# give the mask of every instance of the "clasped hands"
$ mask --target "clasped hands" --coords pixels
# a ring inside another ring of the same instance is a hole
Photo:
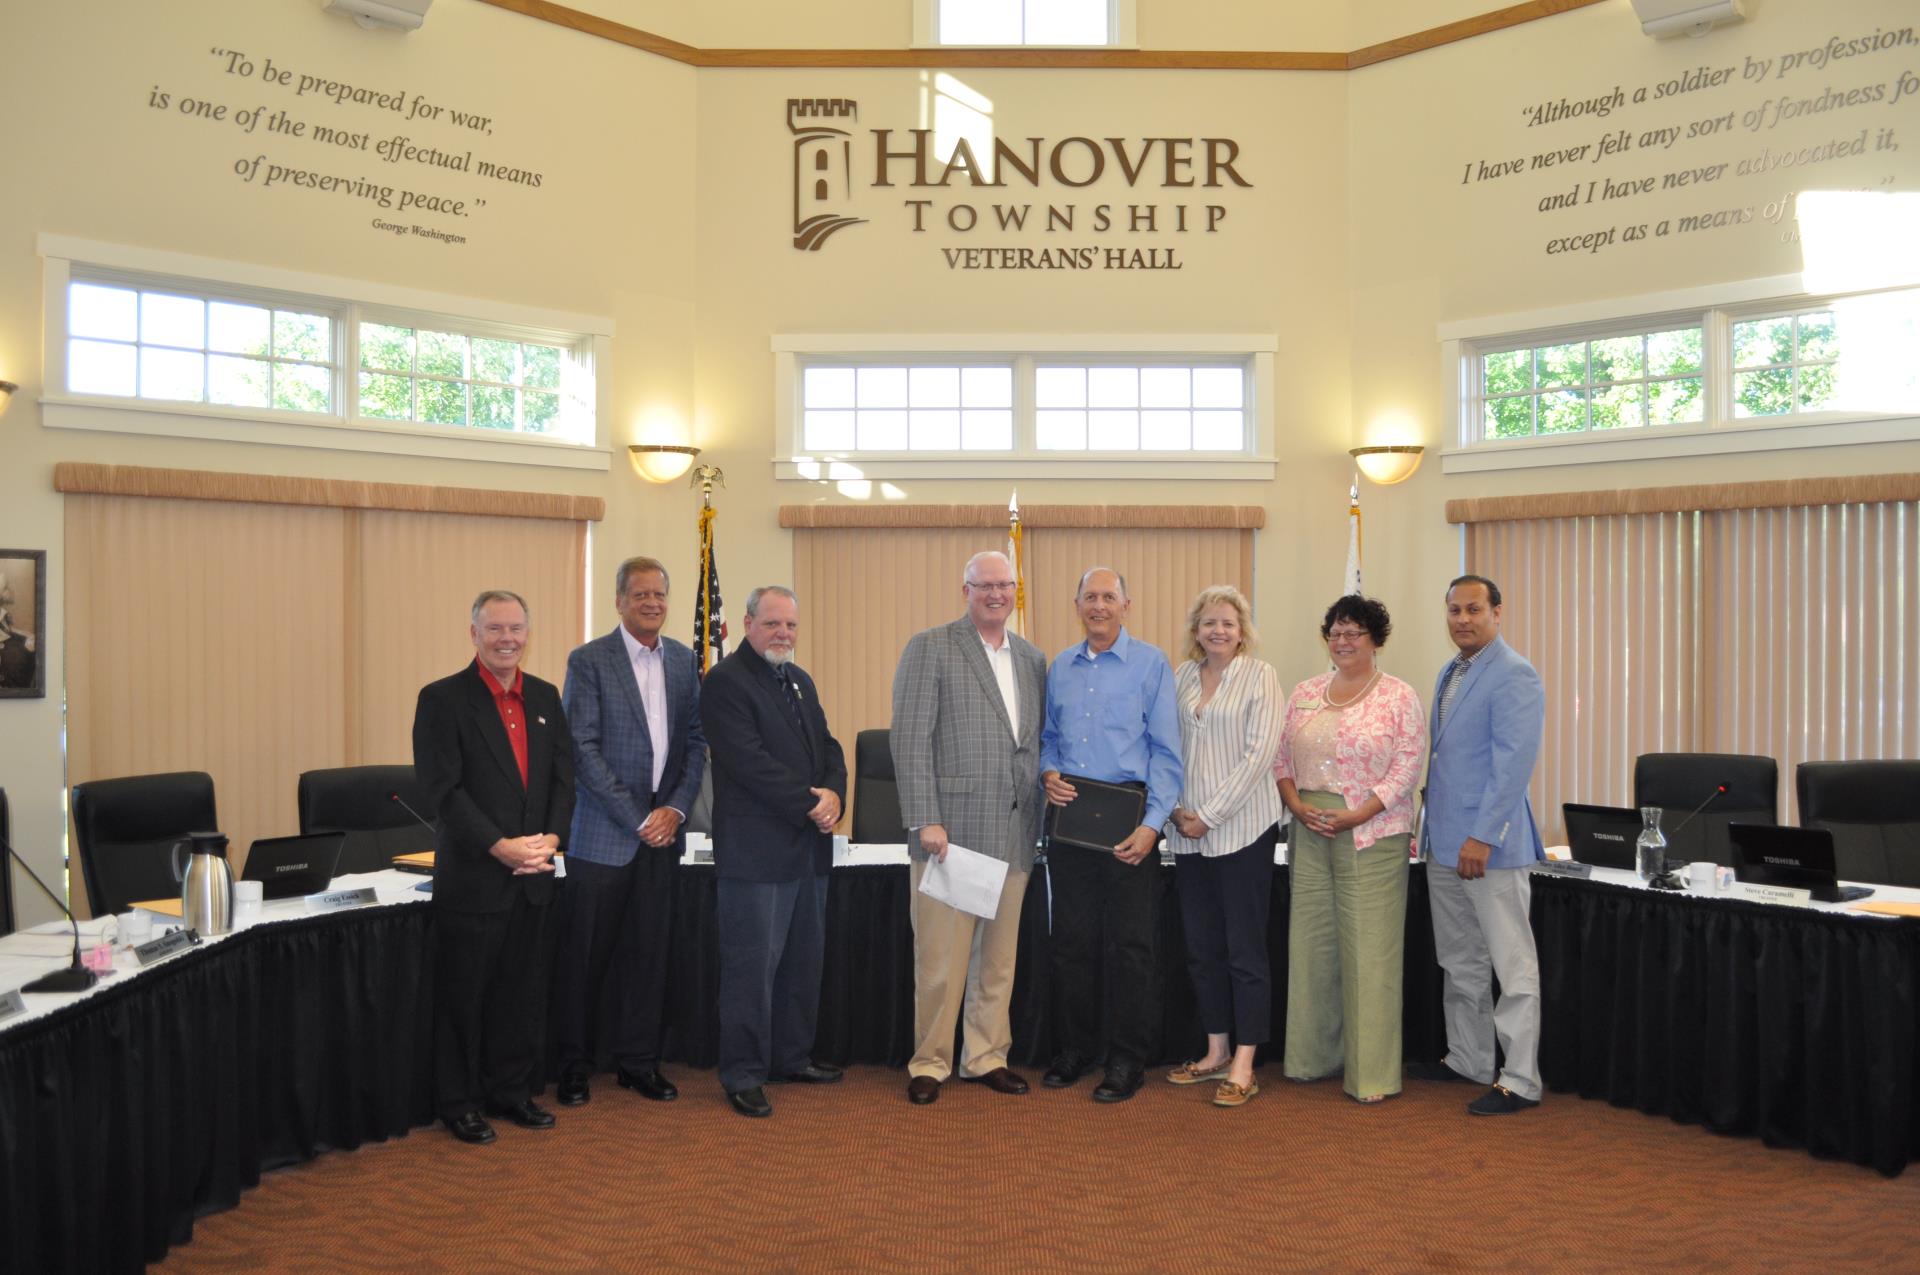
[[[1332,837],[1365,823],[1372,816],[1363,810],[1342,809],[1336,810],[1318,808],[1301,803],[1292,813],[1308,829],[1322,836]]]
[[[682,820],[680,812],[670,807],[662,806],[651,811],[638,830],[638,834],[642,842],[651,847],[660,848],[670,845],[675,839]]]
[[[489,849],[492,856],[512,870],[513,875],[531,875],[554,872],[552,858],[561,843],[556,834],[535,834],[527,836],[500,839]]]
[[[840,799],[832,790],[816,787],[808,789],[818,800],[816,804],[808,813],[808,819],[823,833],[830,832],[837,823],[842,811]]]
[[[1153,851],[1159,839],[1159,833],[1154,829],[1143,825],[1114,847],[1115,858],[1129,865],[1137,865]],[[1042,776],[1043,787],[1049,803],[1064,807],[1076,798],[1077,792],[1070,783],[1066,782],[1058,771],[1045,771]]]

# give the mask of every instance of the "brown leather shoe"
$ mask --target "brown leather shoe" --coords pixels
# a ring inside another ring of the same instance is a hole
[[[1012,1095],[1021,1095],[1029,1092],[1028,1082],[1022,1077],[1005,1066],[1002,1066],[982,1075],[962,1078],[970,1083],[981,1084],[998,1093]]]
[[[915,1076],[910,1079],[907,1089],[908,1100],[915,1105],[928,1105],[936,1101],[940,1095],[941,1082],[930,1076]]]

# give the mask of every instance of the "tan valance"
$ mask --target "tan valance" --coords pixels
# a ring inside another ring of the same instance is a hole
[[[134,496],[401,512],[459,514],[580,521],[603,520],[606,502],[599,497],[552,493],[510,491],[177,469],[62,462],[55,465],[54,490],[71,495]]]
[[[1020,508],[1021,524],[1030,529],[1211,529],[1248,530],[1265,528],[1266,510],[1259,506],[1185,505],[1031,505]],[[1008,509],[997,505],[782,505],[779,510],[779,526],[792,529],[1003,528],[1008,524]]]
[[[1898,502],[1920,499],[1920,472],[1577,492],[1451,500],[1445,506],[1447,522],[1476,524],[1546,518],[1586,517]]]

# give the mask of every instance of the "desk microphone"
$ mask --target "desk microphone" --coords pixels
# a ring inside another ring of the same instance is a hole
[[[388,800],[396,804],[423,826],[431,832],[436,831],[435,825],[426,820],[416,811],[396,792],[389,792],[387,796]]]
[[[437,834],[435,826],[427,821],[416,811],[395,791],[390,791],[387,795],[388,800],[396,804],[430,832]],[[408,865],[396,865],[403,871],[425,874],[429,873],[430,869]],[[432,881],[427,881],[414,888],[429,894],[432,890]]]
[[[1676,834],[1718,797],[1725,794],[1727,790],[1726,786],[1723,784],[1716,787],[1714,791],[1673,829],[1673,833]]]
[[[39,993],[69,993],[82,991],[93,986],[98,981],[98,974],[82,965],[77,921],[62,899],[37,875],[22,856],[5,839],[0,839],[0,847],[4,847],[8,856],[18,863],[65,915],[73,927],[74,938],[72,963],[69,968],[55,971],[22,986],[20,991]]]

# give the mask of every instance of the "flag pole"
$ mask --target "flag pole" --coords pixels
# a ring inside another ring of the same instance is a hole
[[[1023,528],[1017,501],[1017,488],[1011,494],[1008,510],[1009,526],[1009,557],[1015,577],[1014,631],[1021,636],[1028,637],[1027,603],[1023,564]]]

